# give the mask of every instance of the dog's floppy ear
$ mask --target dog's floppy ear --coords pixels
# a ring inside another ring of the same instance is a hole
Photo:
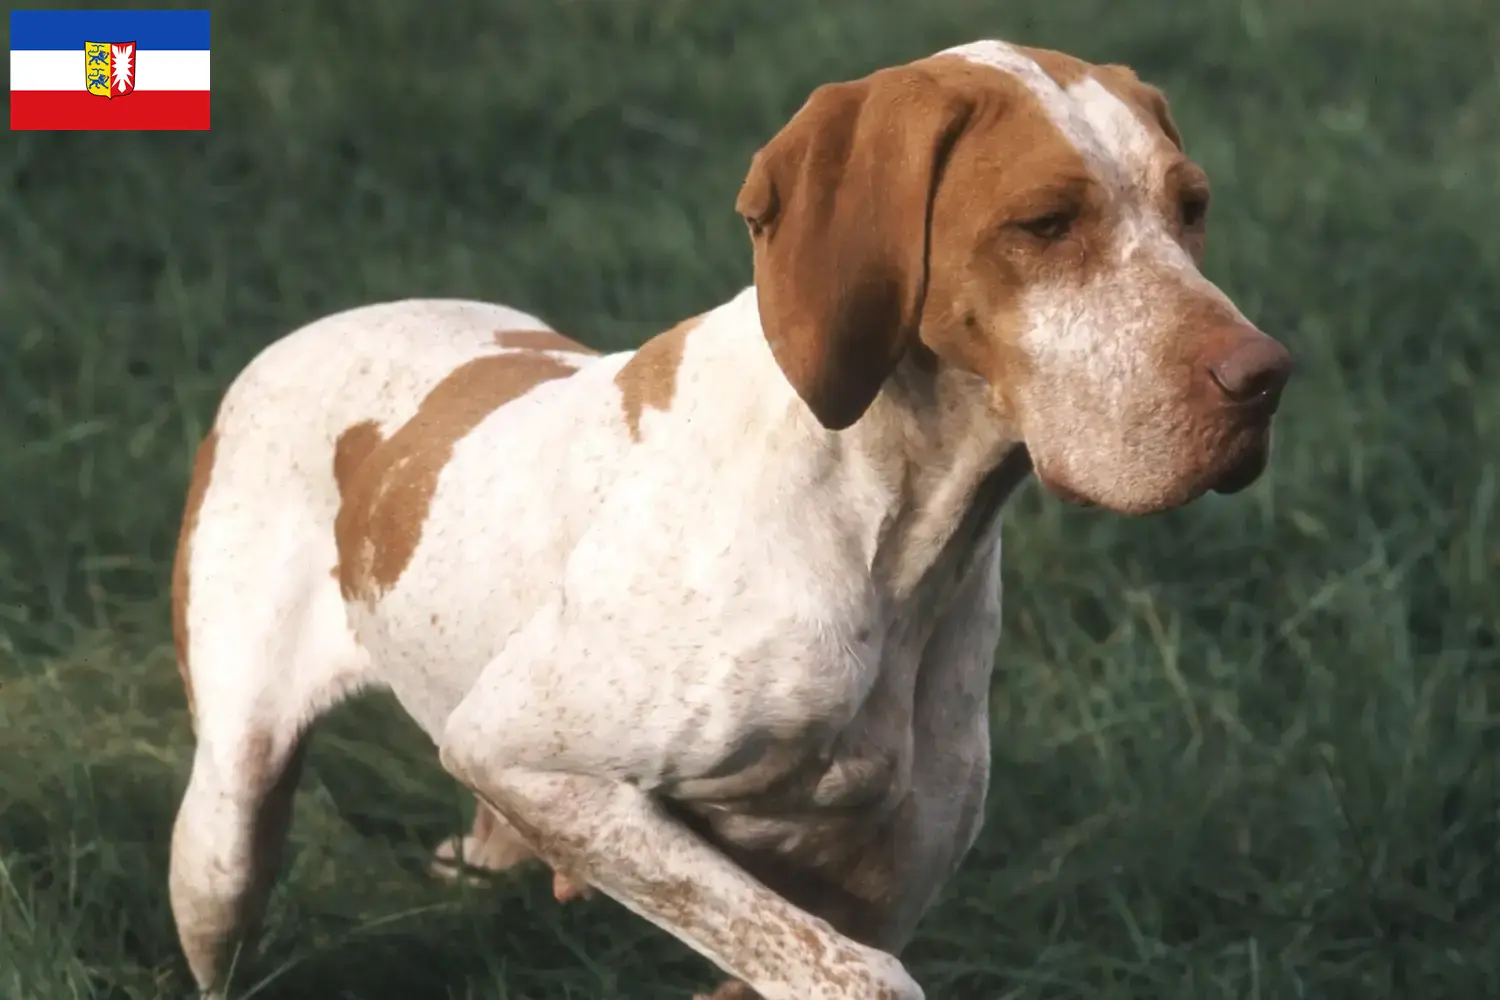
[[[925,297],[932,197],[947,153],[966,123],[973,106],[963,93],[912,67],[897,67],[854,81],[818,87],[795,117],[755,155],[735,205],[751,231],[759,311],[767,342],[785,377],[823,426],[837,430],[853,424],[866,410],[916,334]]]

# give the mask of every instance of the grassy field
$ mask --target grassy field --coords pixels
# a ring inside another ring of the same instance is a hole
[[[622,347],[722,299],[749,279],[748,242],[731,206],[749,156],[816,86],[977,37],[998,36],[1130,64],[1167,90],[1191,150],[1216,182],[1208,271],[1299,356],[1271,471],[1251,492],[1140,521],[1063,507],[1028,485],[1008,515],[1006,629],[993,691],[995,767],[986,834],[906,956],[933,1000],[1500,997],[1500,369],[1500,11],[1491,0],[864,0],[310,0],[278,6],[239,0],[214,10],[214,128],[209,134],[9,134],[0,157],[0,998],[182,998],[188,989],[165,898],[167,843],[192,744],[170,650],[165,588],[190,455],[226,382],[261,346],[299,323],[357,302],[414,295],[482,296],[534,310],[595,346]],[[428,847],[463,823],[466,804],[412,726],[378,699],[338,712],[315,743],[264,945],[237,980],[263,998],[683,998],[715,977],[697,957],[604,899],[559,908],[535,874],[472,892],[432,885],[420,872]]]

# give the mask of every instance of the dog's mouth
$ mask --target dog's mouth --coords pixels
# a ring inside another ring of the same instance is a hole
[[[1159,488],[1138,496],[1116,495],[1107,490],[1085,490],[1065,476],[1057,475],[1045,465],[1037,465],[1034,470],[1040,485],[1050,494],[1068,504],[1084,508],[1099,507],[1124,514],[1154,513],[1179,507],[1210,492],[1229,496],[1247,489],[1259,479],[1267,467],[1270,448],[1270,429],[1267,425],[1253,430],[1243,430],[1220,446],[1228,446],[1219,463],[1199,467],[1196,475],[1189,474],[1172,484],[1158,483]]]
[[[1268,464],[1269,452],[1269,434],[1263,434],[1249,447],[1210,484],[1211,491],[1224,495],[1231,495],[1245,490],[1258,480]]]

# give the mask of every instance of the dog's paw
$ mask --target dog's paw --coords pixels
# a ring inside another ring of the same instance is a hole
[[[483,880],[480,876],[465,870],[479,867],[474,859],[477,847],[472,836],[459,837],[455,836],[444,841],[434,850],[433,857],[428,869],[430,875],[439,880],[452,883],[462,881],[472,885],[480,884]]]
[[[449,838],[435,849],[429,870],[434,877],[447,882],[465,881],[470,884],[482,884],[485,880],[484,873],[499,872],[538,858],[507,821],[480,803],[476,812],[472,830],[467,836]],[[579,899],[588,900],[595,894],[591,886],[554,871],[552,888],[554,897],[560,904]]]
[[[473,886],[486,884],[486,874],[506,870],[516,865],[535,859],[535,855],[517,839],[513,840],[506,834],[492,833],[482,839],[473,835],[449,838],[434,850],[429,872],[433,878],[452,883],[463,882]],[[595,893],[591,886],[554,871],[552,885],[553,897],[560,903],[591,899]]]
[[[483,873],[504,871],[536,857],[525,844],[502,833],[486,836],[469,835],[449,838],[435,849],[428,871],[436,878],[450,882],[464,881],[470,884],[481,884],[485,881]]]
[[[574,881],[567,876],[554,871],[553,880],[553,895],[557,902],[564,903],[579,899],[584,900],[592,899],[594,893],[593,888],[584,883]]]

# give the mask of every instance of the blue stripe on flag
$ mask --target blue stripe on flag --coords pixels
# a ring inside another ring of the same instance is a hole
[[[62,10],[17,10],[10,13],[10,50],[82,50],[85,42],[136,42],[139,50],[208,50],[210,46],[210,12],[206,10],[173,11],[163,10],[124,11]]]

